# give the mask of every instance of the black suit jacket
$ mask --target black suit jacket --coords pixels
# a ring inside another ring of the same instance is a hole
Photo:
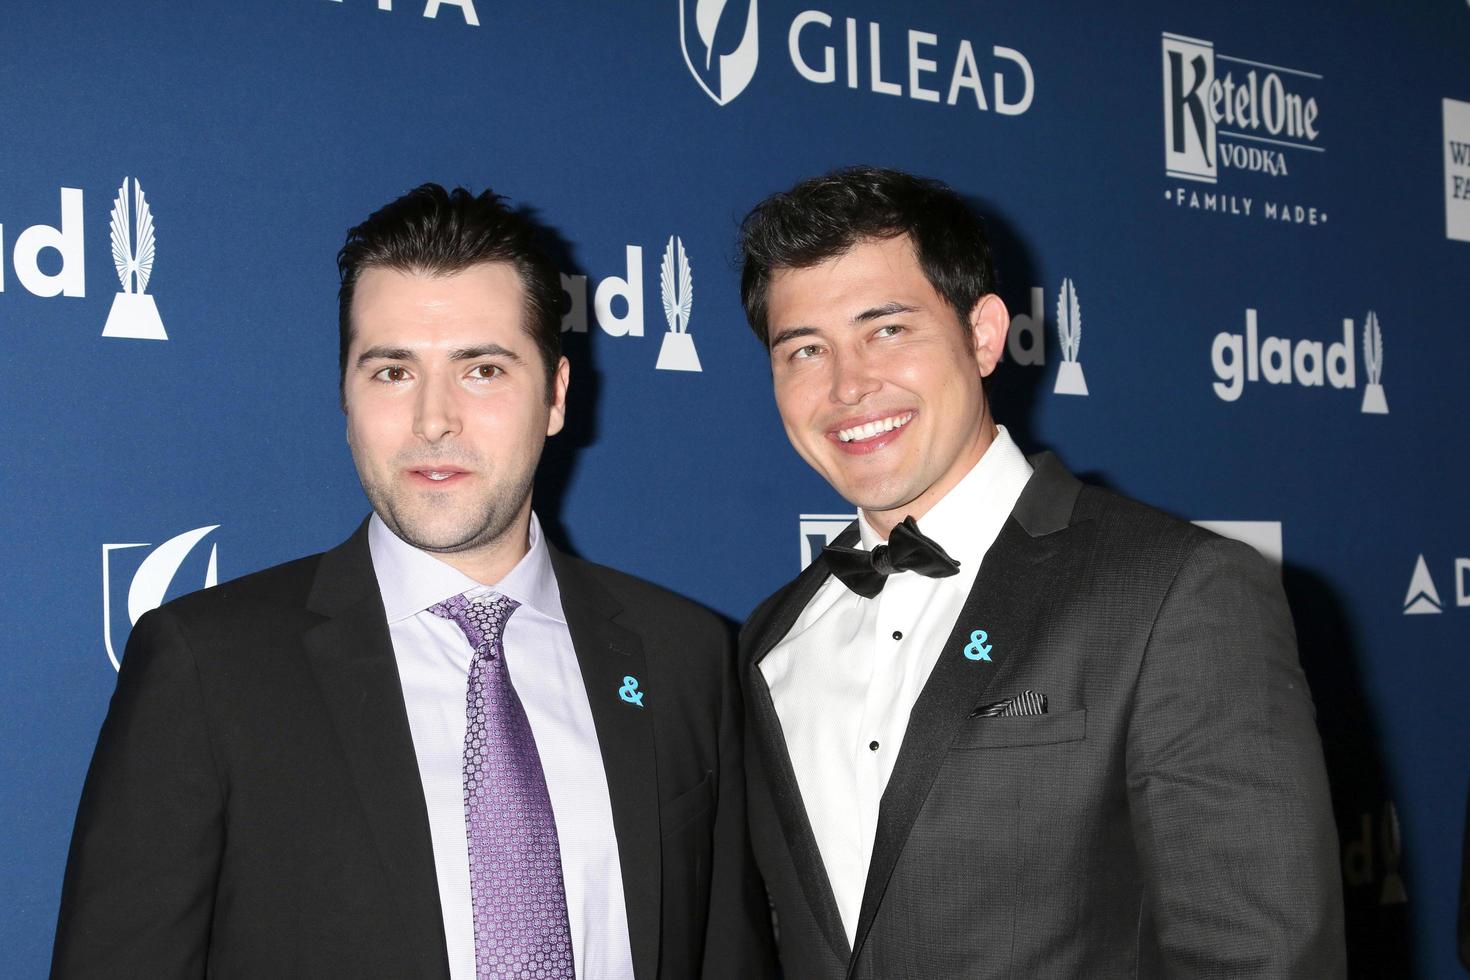
[[[777,915],[781,960],[788,976],[805,980],[897,978],[1336,978],[1346,973],[1337,844],[1314,717],[1278,576],[1254,550],[1105,491],[1082,486],[1050,454],[1032,459],[1035,471],[986,558],[940,658],[915,705],[881,807],[853,950],[849,947],[759,662],[786,633],[829,575],[822,558],[753,613],[742,634],[752,839]],[[1048,696],[1049,713],[1031,717],[975,717],[975,709],[1030,689]],[[989,633],[990,662],[962,655],[975,629]]]
[[[339,548],[183,597],[140,619],[132,634],[82,796],[64,883],[52,977],[447,978],[448,965],[428,819],[397,668],[364,527]],[[637,980],[764,976],[769,972],[768,912],[750,861],[743,786],[740,705],[728,635],[715,616],[646,582],[552,551],[553,568],[593,714],[609,788],[627,908],[633,964]],[[641,710],[615,696],[625,674],[638,677],[646,706]]]

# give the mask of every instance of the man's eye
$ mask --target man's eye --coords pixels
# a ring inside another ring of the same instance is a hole
[[[503,373],[503,369],[497,365],[491,364],[480,364],[471,369],[471,377],[478,379],[491,379]]]
[[[391,365],[381,369],[375,373],[374,377],[381,380],[392,383],[400,383],[409,379],[408,369],[400,365]]]
[[[810,344],[796,348],[791,355],[791,359],[806,359],[817,355],[821,349],[820,345],[814,344]]]
[[[884,337],[894,336],[906,330],[902,325],[890,324],[881,327],[875,332],[877,336]]]

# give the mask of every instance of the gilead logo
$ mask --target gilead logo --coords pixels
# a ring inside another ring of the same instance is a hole
[[[1275,336],[1260,336],[1256,309],[1246,309],[1244,334],[1221,332],[1213,339],[1211,361],[1217,379],[1211,387],[1221,400],[1232,402],[1240,398],[1247,383],[1262,381],[1272,385],[1296,384],[1308,388],[1330,386],[1337,389],[1348,389],[1357,387],[1355,326],[1352,318],[1342,320],[1342,340],[1328,343],[1310,339],[1293,340]],[[1387,414],[1388,408],[1381,381],[1383,365],[1382,337],[1376,314],[1370,311],[1365,318],[1363,330],[1364,361],[1367,379],[1361,411],[1370,414]]]
[[[220,525],[208,525],[178,534],[149,551],[131,570],[131,574],[116,567],[119,561],[113,557],[116,552],[152,547],[147,543],[107,543],[102,545],[102,592],[104,648],[114,669],[120,669],[120,655],[129,631],[144,614],[160,606],[170,594],[193,591],[193,586],[176,591],[173,584],[196,546]],[[212,544],[202,578],[202,587],[209,588],[218,583],[218,544]],[[117,628],[118,642],[114,643],[114,608],[126,611],[125,627]]]

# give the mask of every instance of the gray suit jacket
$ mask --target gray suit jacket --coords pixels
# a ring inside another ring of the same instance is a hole
[[[759,663],[789,629],[829,574],[821,558],[753,613],[741,636],[741,669],[747,697],[748,787],[753,845],[775,909],[785,975],[802,980],[925,978],[1335,978],[1346,974],[1336,836],[1312,704],[1296,655],[1294,631],[1277,575],[1255,551],[1106,491],[1084,486],[1045,453],[980,569],[972,591],[914,710],[882,803],[854,948],[849,948]],[[971,717],[976,708],[1029,689],[1048,696],[1049,713],[1030,717]],[[975,628],[988,631],[991,661],[971,661],[962,654]]]

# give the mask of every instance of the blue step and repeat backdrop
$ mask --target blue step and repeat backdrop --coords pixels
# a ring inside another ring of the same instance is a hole
[[[337,409],[334,255],[349,225],[422,180],[493,188],[531,206],[560,235],[574,418],[549,449],[537,504],[556,541],[692,596],[737,620],[797,569],[848,509],[787,447],[771,402],[767,362],[740,314],[733,241],[740,216],[758,199],[814,173],[857,162],[900,167],[949,181],[987,214],[1015,327],[995,391],[996,411],[1028,451],[1050,448],[1087,477],[1256,543],[1280,562],[1316,700],[1334,789],[1355,976],[1460,977],[1455,939],[1470,770],[1470,548],[1465,287],[1470,264],[1470,5],[1463,1],[1046,3],[843,0],[655,0],[606,4],[515,0],[53,0],[0,10],[0,336],[10,369],[1,390],[4,585],[0,604],[0,856],[6,977],[44,975],[75,804],[131,622],[166,598],[335,544],[365,515]],[[692,315],[677,335],[659,275],[682,252],[692,277]]]

